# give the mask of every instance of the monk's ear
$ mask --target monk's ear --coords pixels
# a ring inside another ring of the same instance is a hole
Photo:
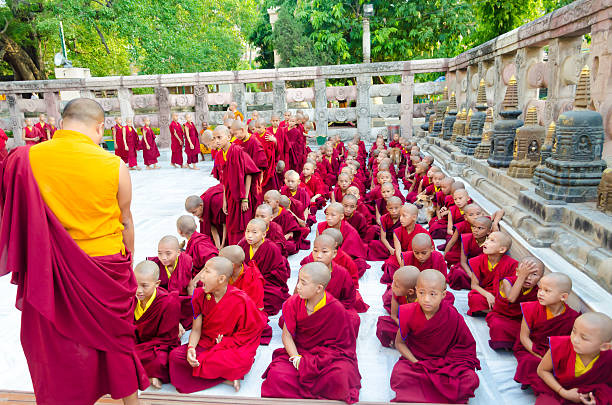
[[[446,297],[447,291],[446,289],[442,291],[442,299],[444,299],[445,295]]]
[[[507,253],[508,249],[507,247],[503,246],[501,246],[500,249],[500,253],[503,254]]]
[[[612,343],[608,342],[604,343],[600,346],[600,351],[606,351],[611,349],[612,347]]]
[[[567,301],[568,297],[569,297],[569,293],[565,292],[562,292],[560,296],[560,300],[563,302]]]
[[[409,289],[408,290],[408,295],[415,295],[416,291],[416,289],[415,288],[411,288]]]
[[[155,286],[156,288],[160,286],[161,280],[158,279],[155,284]]]

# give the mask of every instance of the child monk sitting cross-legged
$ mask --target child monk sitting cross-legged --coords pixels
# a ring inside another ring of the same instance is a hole
[[[134,314],[136,333],[136,351],[153,387],[159,389],[163,383],[170,383],[168,364],[169,352],[179,345],[179,328],[180,306],[177,292],[169,293],[159,287],[159,267],[151,261],[143,261],[136,266],[134,270],[136,280],[138,284],[136,292],[136,302]]]
[[[391,375],[391,387],[396,393],[395,402],[466,403],[480,383],[474,369],[480,369],[480,364],[476,354],[476,343],[463,318],[454,307],[443,301],[446,291],[446,279],[438,270],[429,269],[419,273],[416,286],[417,302],[404,305],[399,308],[399,329],[396,337],[395,346],[402,356],[395,365]]]
[[[267,230],[265,236],[265,238],[270,240],[276,243],[280,249],[282,254],[286,257],[288,256],[287,247],[288,242],[283,233],[282,227],[276,222],[272,221],[273,217],[273,211],[271,206],[265,203],[258,205],[255,214],[255,218],[262,219],[267,225]]]
[[[187,240],[187,244],[184,251],[193,259],[193,270],[192,272],[194,276],[201,270],[209,259],[218,255],[218,250],[211,238],[201,233],[197,232],[197,225],[192,215],[183,215],[177,219],[177,231],[179,235]]]
[[[203,390],[222,383],[232,385],[237,392],[240,388],[240,380],[250,371],[266,320],[251,298],[243,291],[228,284],[233,272],[232,264],[227,258],[216,257],[209,260],[198,277],[204,286],[195,290],[192,302],[194,319],[188,345],[183,345],[173,350],[170,355],[170,378],[179,393],[189,393]]]
[[[447,281],[451,289],[458,290],[471,288],[471,279],[472,271],[468,263],[470,259],[483,253],[482,247],[491,231],[492,223],[491,219],[485,216],[481,216],[473,220],[470,233],[464,233],[459,236],[461,243],[460,259],[459,263],[452,265],[447,276]]]
[[[513,350],[518,363],[514,379],[524,388],[541,385],[542,381],[537,374],[537,367],[549,347],[549,337],[554,336],[569,336],[575,320],[580,314],[568,306],[566,302],[572,289],[571,279],[563,273],[550,273],[541,278],[536,301],[521,303],[523,317],[520,329],[520,339],[516,341]]]
[[[578,317],[574,323],[571,336],[554,336],[550,338],[550,348],[544,356],[538,367],[537,373],[546,385],[544,389],[534,388],[537,398],[536,405],[581,403],[590,405],[597,404],[610,404],[612,400],[612,319],[603,313],[595,312],[589,312]]]
[[[297,293],[287,300],[283,306],[284,323],[282,337],[284,347],[274,351],[271,364],[261,378],[265,379],[261,387],[261,397],[326,399],[344,401],[348,403],[358,403],[361,377],[359,373],[356,354],[356,339],[350,315],[339,301],[325,290],[331,278],[330,272],[324,263],[308,263],[300,269],[296,289]]]

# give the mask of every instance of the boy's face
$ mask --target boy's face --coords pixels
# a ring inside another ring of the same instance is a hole
[[[251,245],[255,245],[261,242],[265,236],[261,229],[257,226],[253,224],[248,224],[246,229],[245,232],[245,238],[248,244]]]
[[[402,209],[400,212],[400,222],[402,227],[409,227],[413,225],[416,221],[416,215],[411,214],[407,209]]]
[[[165,243],[159,243],[158,246],[158,258],[164,266],[173,266],[177,259],[180,253],[180,251],[169,245]]]
[[[280,119],[277,117],[273,117],[271,120],[271,124],[273,128],[278,128],[278,127],[280,123]]]
[[[234,137],[239,140],[243,140],[246,138],[247,132],[246,130],[242,129],[231,129],[230,132],[231,136]]]
[[[493,233],[488,236],[483,245],[483,253],[488,255],[497,254],[504,254],[507,250],[502,246],[496,233]]]
[[[413,244],[412,248],[414,257],[421,263],[423,263],[428,260],[431,256],[433,249],[432,245],[426,246],[416,246],[416,248]]]
[[[441,182],[440,184],[440,188],[442,192],[446,195],[449,195],[451,191],[452,183],[448,182]]]
[[[225,276],[220,276],[214,268],[209,260],[205,265],[202,271],[198,274],[203,284],[203,288],[206,293],[210,293],[218,289],[224,282]]]
[[[391,287],[393,294],[398,297],[411,295],[410,294],[412,289],[413,290],[414,290],[414,286],[408,286],[404,284],[401,283],[395,275],[394,276],[393,281]]]
[[[466,192],[456,192],[453,194],[453,198],[456,206],[461,209],[467,205],[469,200],[469,197]]]
[[[312,164],[308,163],[309,164],[305,164],[302,171],[305,177],[311,177],[314,172],[314,168]]]
[[[291,117],[291,112],[288,111],[284,113],[284,117],[285,121],[288,121]]]
[[[160,281],[156,279],[150,274],[145,275],[135,271],[135,277],[137,282],[137,286],[136,297],[140,302],[145,302],[145,303],[149,300],[153,293],[159,285]]]
[[[422,309],[425,314],[434,314],[438,311],[441,302],[446,294],[446,290],[442,290],[433,282],[425,280],[417,280],[416,290],[417,300]]]
[[[203,209],[203,204],[199,204],[195,209],[189,211],[190,214],[200,219],[202,217]]]
[[[228,134],[223,131],[215,131],[213,132],[212,141],[212,146],[216,149],[225,149],[225,148],[229,143],[230,138],[229,138]]]
[[[269,196],[264,196],[264,202],[270,206],[273,210],[277,210],[279,206],[279,200],[276,199]]]
[[[382,196],[385,200],[395,195],[395,191],[393,187],[386,186],[381,188],[381,194]]]
[[[465,220],[471,225],[476,218],[483,216],[482,209],[472,208],[471,209],[465,212],[464,215]]]
[[[480,239],[485,237],[489,234],[490,228],[482,225],[483,224],[476,223],[478,224],[472,224],[471,227],[472,233],[475,239]]]
[[[329,266],[332,261],[335,257],[337,253],[337,250],[323,243],[318,243],[320,242],[315,241],[312,254],[314,261],[323,263],[328,266]]]
[[[442,173],[436,172],[433,176],[433,182],[435,186],[439,188],[442,180],[444,177]]]
[[[542,305],[553,305],[565,300],[568,294],[560,290],[557,285],[554,281],[547,277],[542,277],[539,281],[538,286],[539,284],[538,295],[537,293],[538,302]]]
[[[299,183],[300,182],[299,177],[297,178],[286,175],[285,176],[285,184],[289,189],[289,190],[293,191],[297,190]]]
[[[296,286],[296,290],[301,299],[306,300],[313,298],[317,294],[324,290],[323,286],[319,284],[315,284],[311,277],[307,274],[301,271],[300,270],[298,277],[298,281]]]
[[[344,209],[344,213],[345,217],[351,217],[356,209],[357,207],[356,203],[351,200],[344,199],[342,203]]]
[[[392,178],[389,172],[382,172],[378,178],[379,180],[379,184],[381,185],[388,182],[392,182]]]
[[[387,210],[392,218],[398,218],[399,215],[400,217],[401,204],[395,203],[390,203],[392,204],[387,204]]]
[[[258,209],[257,209],[255,214],[255,218],[261,219],[265,221],[268,225],[270,223],[272,219],[271,215],[268,215],[266,211]]]
[[[263,123],[259,123],[259,124],[255,126],[256,133],[260,135],[265,133],[266,132],[266,128],[264,124]]]
[[[347,190],[351,183],[348,177],[349,176],[344,175],[344,176],[339,177],[338,181],[338,185],[341,190]]]
[[[343,218],[343,212],[342,214],[338,212],[334,209],[330,209],[328,208],[325,212],[326,221],[329,227],[334,227],[338,225],[341,221]]]
[[[604,346],[608,346],[610,342],[604,342],[601,337],[601,332],[596,326],[584,321],[581,317],[578,317],[574,323],[574,325],[570,337],[572,344],[576,353],[580,355],[590,355],[598,353],[603,350],[607,350]]]
[[[529,273],[526,278],[522,286],[522,288],[529,289],[531,289],[538,285],[539,282],[542,277],[542,272],[541,272],[537,269]]]

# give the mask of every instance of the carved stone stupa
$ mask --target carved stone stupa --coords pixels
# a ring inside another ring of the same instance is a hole
[[[478,94],[476,104],[475,106],[476,110],[471,117],[469,127],[469,133],[463,140],[461,147],[462,154],[470,155],[474,155],[476,148],[481,141],[485,121],[487,114],[486,112],[487,108],[486,92],[484,79],[481,79],[478,90]]]
[[[470,124],[473,113],[473,110],[470,108],[465,119],[466,120],[465,124],[463,128],[463,132],[457,135],[456,140],[455,138],[454,144],[461,148],[463,141],[469,134]]]
[[[486,116],[483,128],[482,140],[475,149],[474,156],[477,159],[488,159],[490,153],[491,145],[491,138],[493,130],[492,128],[493,124],[493,108],[489,107],[486,112]]]
[[[554,121],[551,121],[548,128],[545,140],[540,152],[541,157],[539,166],[536,167],[531,183],[538,184],[541,173],[541,169],[545,167],[545,162],[547,158],[551,156],[552,152],[552,146],[556,125]]]
[[[442,132],[442,127],[444,116],[446,109],[449,104],[448,95],[448,88],[444,87],[442,98],[436,105],[435,114],[435,118],[433,126],[433,130],[429,135],[433,137],[437,137],[441,136]]]
[[[487,161],[491,167],[508,167],[513,158],[514,152],[514,141],[516,134],[516,129],[523,125],[523,121],[517,118],[523,112],[518,109],[518,97],[517,82],[514,76],[512,76],[507,87],[505,97],[502,103],[502,109],[498,114],[503,118],[495,122],[491,142],[491,150],[490,155]]]
[[[603,120],[600,113],[588,109],[590,98],[590,70],[586,65],[581,71],[576,90],[574,110],[565,112],[559,116],[557,123],[551,156],[546,161],[535,189],[536,194],[546,199],[570,202],[576,202],[595,201],[598,196],[598,188],[606,163],[602,158],[603,143],[604,139]]]
[[[545,128],[537,124],[537,112],[536,107],[531,106],[526,113],[525,125],[517,129],[516,133],[514,157],[509,167],[508,175],[512,177],[523,178],[532,178],[535,169],[540,162],[540,152],[545,136]]]
[[[421,129],[424,131],[429,131],[429,126],[430,126],[429,122],[430,118],[434,113],[434,109],[433,102],[430,101],[426,107],[425,110],[425,120],[423,124],[421,125]]]
[[[612,168],[605,169],[599,186],[598,187],[598,191],[597,208],[603,211],[608,213],[612,213]]]
[[[443,122],[443,139],[447,140],[451,139],[453,126],[457,116],[458,111],[457,106],[455,93],[453,92],[451,95],[449,103],[447,110],[448,110]]]
[[[465,108],[463,108],[457,115],[456,119],[453,125],[452,135],[450,141],[451,143],[455,144],[458,136],[462,136],[465,130],[467,115]]]

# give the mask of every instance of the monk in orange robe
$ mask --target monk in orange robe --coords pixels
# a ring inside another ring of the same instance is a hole
[[[30,147],[19,147],[4,162],[0,196],[2,222],[0,228],[0,276],[12,272],[12,282],[17,285],[17,308],[22,311],[21,338],[38,404],[74,404],[93,403],[106,393],[117,399],[122,397],[126,404],[138,404],[137,392],[148,387],[149,381],[135,350],[134,327],[134,298],[137,286],[132,269],[132,254],[134,250],[134,227],[130,209],[131,197],[131,183],[128,169],[117,157],[98,147],[104,132],[104,111],[95,100],[80,98],[69,101],[62,112],[63,129],[57,131],[52,140]],[[36,250],[30,244],[33,237],[36,241]]]

